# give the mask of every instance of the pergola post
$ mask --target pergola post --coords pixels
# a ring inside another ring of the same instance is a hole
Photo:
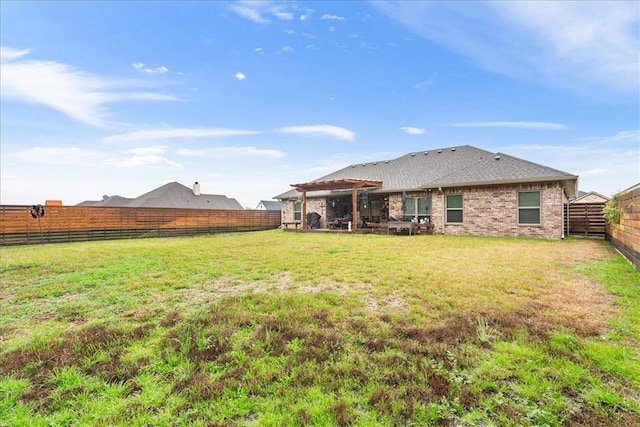
[[[354,186],[352,189],[352,210],[353,214],[352,223],[352,233],[356,233],[357,229],[358,219],[358,208],[357,191],[357,187]]]
[[[301,211],[302,219],[301,217],[302,230],[306,230],[307,229],[306,210],[306,191],[303,191],[302,194],[302,200],[301,198],[302,204],[302,213]]]

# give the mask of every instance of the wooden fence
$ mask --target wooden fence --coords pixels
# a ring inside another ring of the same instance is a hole
[[[636,270],[640,272],[640,184],[635,188],[630,190],[618,196],[617,204],[620,210],[620,220],[618,224],[607,224],[607,233],[606,237],[614,247],[634,265]]]
[[[280,211],[256,210],[220,210],[198,209],[113,207],[67,206],[45,206],[45,216],[35,220],[30,213],[31,206],[1,205],[0,210],[0,246],[117,239],[156,237],[185,236],[233,232],[265,230],[280,227]]]
[[[564,218],[566,222],[565,227],[569,236],[575,236],[605,238],[605,232],[606,222],[603,215],[604,203],[573,203],[568,205],[568,211]]]

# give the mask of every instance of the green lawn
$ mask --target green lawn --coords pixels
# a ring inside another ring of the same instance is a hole
[[[519,426],[640,425],[640,275],[605,242],[571,239],[561,241],[443,236],[399,236],[292,233],[272,231],[187,238],[132,240],[0,248],[0,426],[99,425],[145,426],[422,425],[508,425]]]

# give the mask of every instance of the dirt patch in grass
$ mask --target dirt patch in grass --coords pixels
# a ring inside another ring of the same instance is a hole
[[[0,374],[5,375],[27,376],[34,381],[36,388],[41,387],[54,371],[70,366],[80,367],[84,365],[85,360],[99,351],[107,351],[111,353],[111,360],[107,362],[95,363],[88,372],[104,374],[107,379],[111,381],[125,380],[135,375],[139,366],[131,366],[122,364],[118,358],[118,349],[126,343],[131,341],[140,339],[147,335],[151,325],[144,325],[127,332],[102,325],[95,325],[66,333],[44,346],[32,349],[21,349],[8,352],[0,356]]]

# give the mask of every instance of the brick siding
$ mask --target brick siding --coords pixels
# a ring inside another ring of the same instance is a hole
[[[565,200],[563,189],[559,183],[545,183],[543,184],[528,184],[482,187],[474,187],[451,189],[445,189],[442,193],[435,191],[432,197],[432,220],[435,226],[434,233],[465,235],[551,238],[555,239],[562,238],[564,234],[563,225],[563,208]],[[534,224],[530,225],[518,224],[518,191],[540,191],[540,224]],[[463,194],[463,222],[459,224],[445,224],[445,196],[450,194]]]

